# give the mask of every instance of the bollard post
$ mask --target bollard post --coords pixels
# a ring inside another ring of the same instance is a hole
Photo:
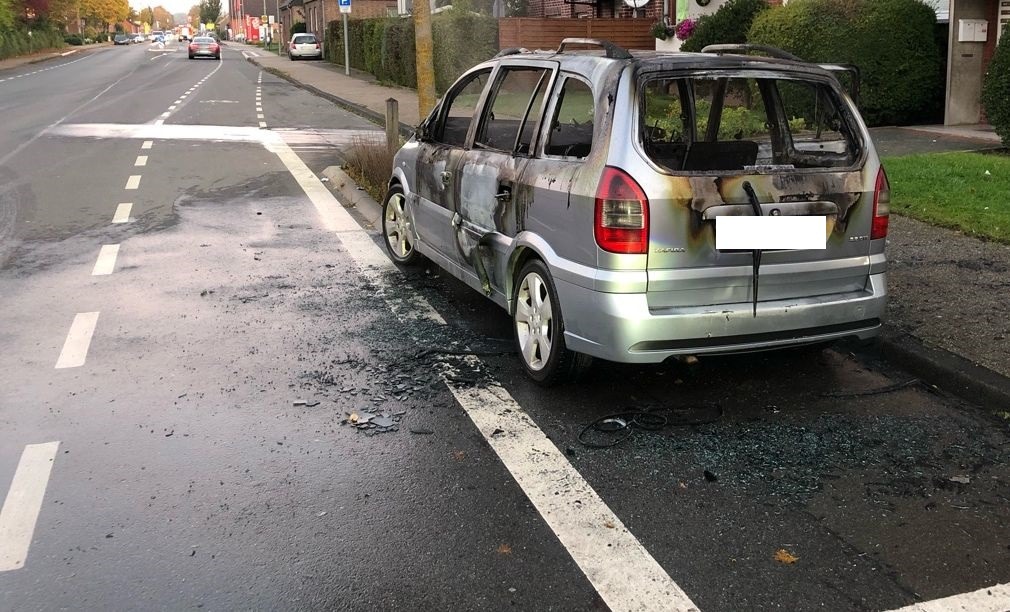
[[[399,131],[398,108],[398,101],[394,98],[387,98],[386,103],[386,112],[385,119],[386,139],[387,149],[391,152],[395,152],[399,147]]]

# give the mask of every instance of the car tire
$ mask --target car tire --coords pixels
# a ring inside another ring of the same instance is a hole
[[[193,60],[194,59],[194,55],[190,54],[189,57],[190,60]]]
[[[420,261],[421,256],[414,247],[413,227],[407,214],[405,205],[406,201],[402,187],[395,183],[388,191],[384,199],[382,207],[382,233],[387,252],[392,260],[397,264],[404,266],[416,265]]]
[[[569,350],[566,346],[564,338],[564,320],[552,277],[546,265],[540,259],[532,259],[523,266],[518,275],[512,302],[512,324],[513,336],[520,360],[528,376],[541,386],[548,387],[561,383],[576,380],[587,371],[592,362],[592,357]]]

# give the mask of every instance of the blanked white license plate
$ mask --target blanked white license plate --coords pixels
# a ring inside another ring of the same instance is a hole
[[[716,220],[716,248],[720,250],[806,250],[826,248],[826,216],[718,216]]]

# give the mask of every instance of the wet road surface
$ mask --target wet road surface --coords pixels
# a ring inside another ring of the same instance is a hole
[[[0,205],[0,470],[0,608],[519,609],[885,610],[1010,583],[1010,439],[1004,422],[848,347],[704,360],[695,367],[595,364],[585,382],[546,391],[527,382],[511,350],[508,316],[432,267],[399,272],[384,259],[374,235],[359,229],[340,207],[308,188],[354,136],[374,127],[245,62],[237,49],[226,47],[221,61],[188,61],[183,52],[130,47],[105,50],[73,66],[0,82],[0,103],[16,119],[0,138],[4,182]],[[615,412],[644,425],[614,434],[584,428]],[[964,601],[1010,608],[1005,586]],[[44,109],[26,102],[42,95],[54,101]]]

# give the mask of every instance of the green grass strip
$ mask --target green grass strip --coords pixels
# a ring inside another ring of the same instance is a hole
[[[883,160],[891,187],[892,212],[944,227],[960,230],[968,235],[1010,244],[1010,153],[988,153],[960,152],[926,154],[887,158]]]

